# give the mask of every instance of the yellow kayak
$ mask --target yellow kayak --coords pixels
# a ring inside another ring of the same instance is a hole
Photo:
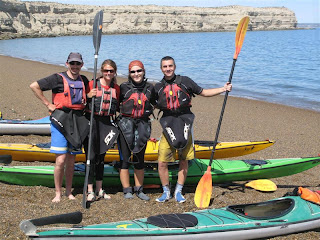
[[[55,162],[55,154],[49,152],[50,147],[43,144],[29,144],[7,143],[0,143],[0,155],[11,155],[13,161],[36,161]],[[224,158],[228,158],[246,155],[262,150],[274,144],[274,141],[264,140],[266,141],[254,141],[232,142],[220,142],[217,144],[214,158],[217,159]],[[212,148],[212,141],[195,141],[195,150],[196,158],[203,159],[210,159]],[[159,141],[155,140],[148,140],[145,156],[145,161],[157,161],[158,155],[158,145]],[[105,158],[105,162],[119,161],[119,154],[116,144],[115,147],[107,152]],[[76,162],[85,162],[85,154],[81,154],[76,157]]]

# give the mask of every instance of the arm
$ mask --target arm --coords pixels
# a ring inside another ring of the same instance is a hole
[[[229,91],[229,93],[232,89],[232,84],[228,82],[229,83],[226,83],[223,87],[219,88],[203,89],[201,93],[199,94],[200,96],[209,97],[213,96],[218,95],[227,91]]]
[[[43,104],[48,108],[49,112],[53,112],[55,109],[56,108],[55,105],[50,102],[44,95],[42,90],[41,90],[39,85],[38,82],[33,82],[30,86],[30,87],[37,98],[40,99]]]

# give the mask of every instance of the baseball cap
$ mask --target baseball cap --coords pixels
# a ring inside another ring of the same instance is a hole
[[[68,57],[67,61],[68,63],[74,61],[78,62],[83,63],[82,56],[80,53],[71,52]]]

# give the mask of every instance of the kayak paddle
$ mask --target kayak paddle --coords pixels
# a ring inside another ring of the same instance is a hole
[[[98,54],[100,46],[102,33],[102,31],[103,11],[101,9],[96,15],[94,19],[93,30],[93,44],[95,49],[95,53],[94,58],[95,56],[94,66],[93,87],[96,88],[96,82],[97,66]],[[88,150],[86,164],[86,169],[84,185],[83,190],[83,199],[82,204],[83,208],[87,208],[87,201],[86,197],[87,191],[88,181],[90,166],[90,157],[92,141],[92,129],[93,117],[94,111],[92,110],[90,116],[90,126],[88,144]],[[92,107],[91,109],[94,109],[94,101],[95,97],[93,95],[92,100]]]
[[[222,108],[218,125],[214,141],[210,159],[208,167],[205,173],[200,180],[198,184],[195,192],[194,201],[198,208],[204,208],[208,207],[210,202],[212,191],[212,182],[211,167],[216,147],[217,143],[224,112],[225,107],[227,100],[228,95],[229,91],[226,91]],[[236,31],[235,45],[236,47],[235,52],[233,58],[233,63],[231,71],[228,82],[231,83],[232,78],[235,65],[236,61],[241,49],[247,29],[249,21],[249,17],[243,17],[238,24]]]
[[[245,187],[250,187],[256,190],[264,192],[273,192],[277,190],[277,187],[275,183],[268,179],[257,179],[259,180],[254,180],[249,182],[245,184]]]

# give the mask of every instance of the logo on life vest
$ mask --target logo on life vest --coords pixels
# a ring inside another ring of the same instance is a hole
[[[107,144],[105,145],[109,145],[110,142],[115,135],[116,134],[112,129],[106,137],[105,136],[104,142]]]
[[[190,128],[190,123],[188,126],[185,122],[184,129],[184,137],[187,141],[188,137],[188,132]]]
[[[52,121],[53,119],[62,129],[64,127],[62,123],[57,119],[55,117],[51,116]]]
[[[169,135],[172,142],[175,140],[176,140],[176,138],[174,134],[174,133],[170,127],[167,127],[165,128],[168,134]]]

